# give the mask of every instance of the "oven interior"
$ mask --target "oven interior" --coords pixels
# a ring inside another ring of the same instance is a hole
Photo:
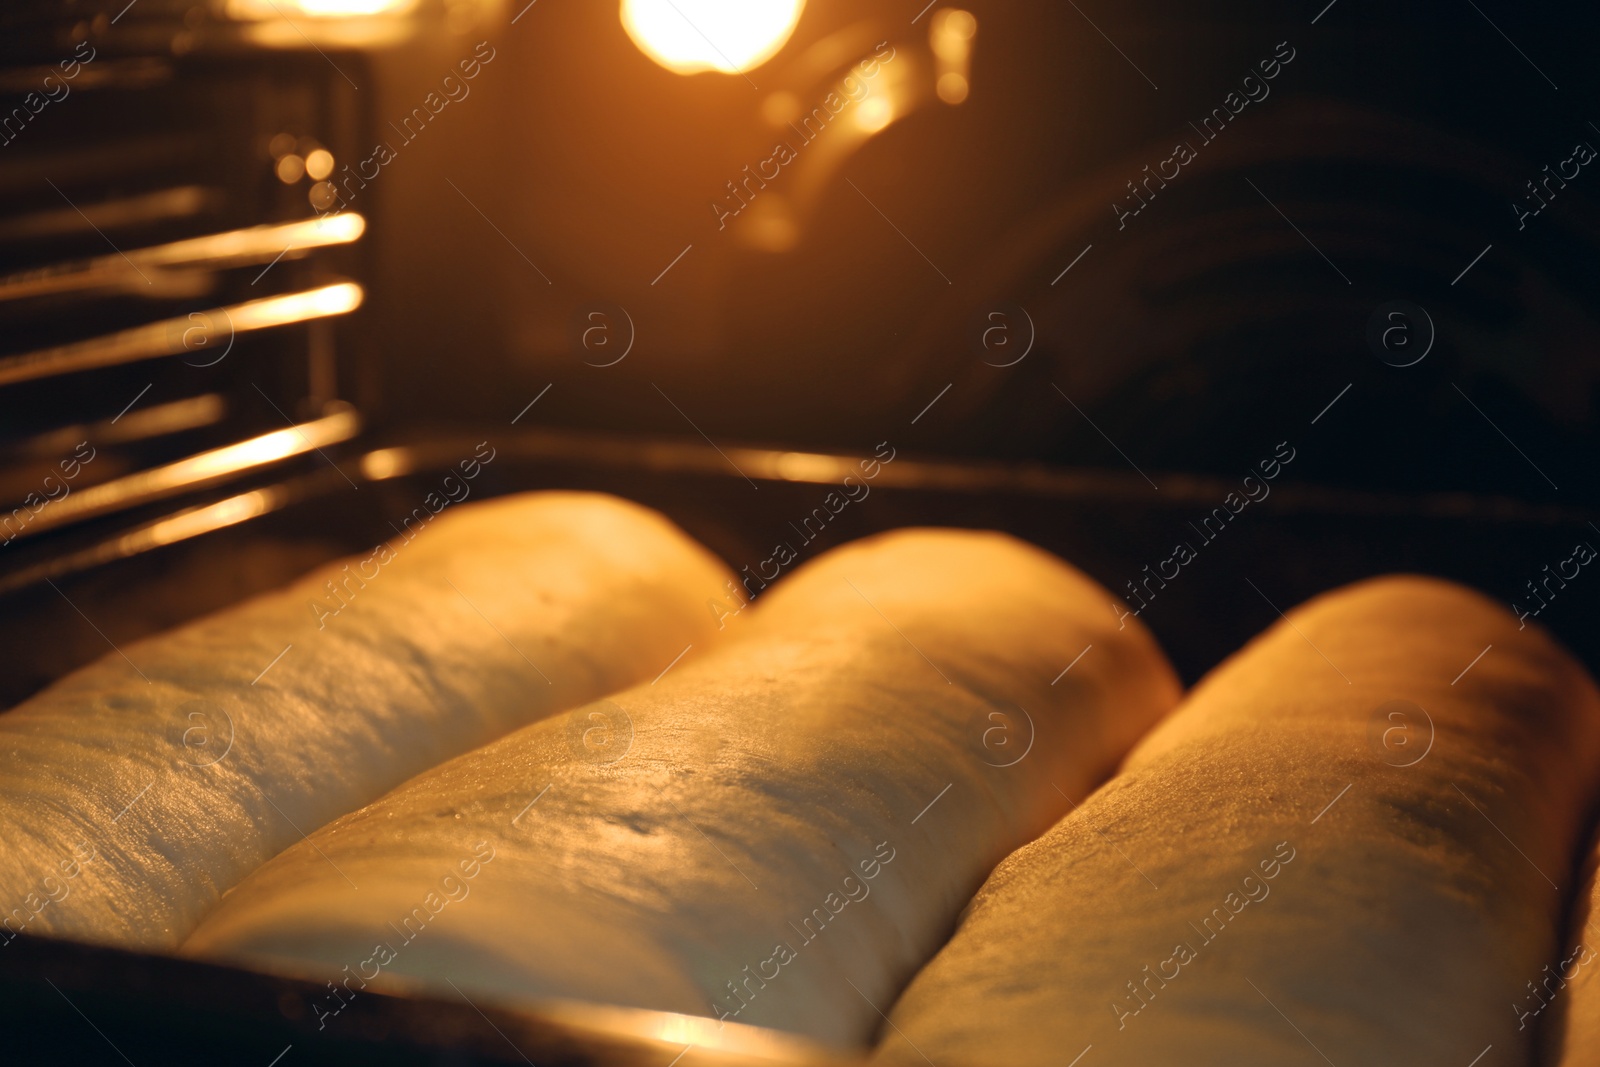
[[[274,587],[320,562],[372,546],[478,441],[498,450],[474,495],[563,487],[610,491],[661,510],[739,570],[767,558],[861,455],[895,450],[868,497],[826,517],[804,554],[902,525],[1005,529],[1064,556],[1141,609],[1187,683],[1307,595],[1378,572],[1409,570],[1453,577],[1530,608],[1529,588],[1597,526],[1596,205],[1579,179],[1534,220],[1525,184],[1595,129],[1570,104],[1594,88],[1579,33],[1506,10],[1498,25],[1543,61],[1523,77],[1473,78],[1474,66],[1521,64],[1477,15],[1430,3],[1401,13],[1350,0],[1322,13],[1232,1],[1202,15],[1166,2],[1088,17],[1072,5],[811,2],[779,55],[742,75],[678,75],[649,60],[622,32],[614,5],[437,0],[397,3],[31,0],[0,12],[0,324],[0,488],[7,500],[0,591],[6,707],[116,646]],[[438,999],[373,996],[342,1036],[324,1040],[294,1011],[295,983],[241,971],[22,937],[0,954],[0,1010],[23,1063],[96,1063],[110,1052],[52,985],[114,1034],[133,1062],[264,1062],[288,1044],[299,1062],[663,1063],[688,1040],[672,1020],[572,1005],[489,1016]],[[1172,178],[1173,138],[1264,57],[1280,56],[1279,76]],[[736,1027],[696,1062],[829,1063],[831,1053]],[[1199,527],[1260,461],[1293,453],[1267,497],[1213,540]],[[813,146],[806,116],[873,54],[876,111],[846,110]],[[1580,584],[1539,616],[1594,670],[1597,630]],[[1195,563],[1166,570],[1183,541],[1204,544]],[[776,179],[774,140],[799,145]]]

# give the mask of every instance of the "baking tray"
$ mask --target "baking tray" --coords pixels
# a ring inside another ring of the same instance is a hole
[[[1168,553],[1175,534],[1233,490],[1228,479],[1154,471],[1159,493],[1132,471],[950,461],[880,449],[872,478],[861,473],[869,457],[579,433],[477,427],[317,458],[312,465],[156,510],[95,522],[19,552],[0,573],[0,633],[17,668],[3,695],[8,705],[107,649],[282,583],[321,561],[374,546],[485,439],[495,455],[472,485],[472,500],[537,488],[612,492],[660,509],[738,569],[760,567],[782,541],[804,560],[855,537],[913,524],[1003,529],[1058,553],[1115,591]],[[325,1027],[307,1009],[320,986],[232,968],[22,935],[0,947],[0,1014],[6,1062],[49,1064],[501,1064],[757,1064],[822,1065],[851,1063],[851,1055],[770,1031],[666,1013],[564,1003],[498,1005],[395,989],[365,992]],[[1344,582],[1390,571],[1418,571],[1466,581],[1509,603],[1558,545],[1600,537],[1592,511],[1465,494],[1385,494],[1298,483],[1286,476],[1267,499],[1245,511],[1141,611],[1188,683],[1295,603]],[[1600,650],[1595,612],[1582,610],[1594,593],[1578,587],[1540,618],[1595,671]],[[850,477],[849,503],[825,502]]]

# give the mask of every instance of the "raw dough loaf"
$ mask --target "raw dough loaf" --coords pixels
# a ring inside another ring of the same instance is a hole
[[[1567,920],[1564,939],[1539,972],[1530,976],[1527,985],[1517,991],[1511,1008],[1521,1024],[1541,1035],[1544,1054],[1540,1062],[1551,1067],[1593,1067],[1600,1062],[1600,920],[1595,913],[1600,902],[1600,835],[1590,843],[1582,868],[1581,887]]]
[[[1369,581],[1316,598],[1215,670],[1130,756],[1123,772],[1043,837],[1002,862],[976,897],[959,930],[896,1005],[878,1051],[879,1062],[1061,1067],[1082,1053],[1081,1067],[1116,1065],[1469,1064],[1491,1043],[1496,1066],[1529,1062],[1532,1028],[1520,1031],[1510,1006],[1554,952],[1571,862],[1600,768],[1600,697],[1582,667],[1543,633],[1474,593],[1431,578],[1401,577]]]
[[[1108,592],[1046,553],[999,534],[908,530],[851,544],[799,569],[750,610],[745,633],[710,656],[606,701],[530,727],[433,770],[282,854],[231,893],[185,945],[183,951],[330,980],[330,995],[311,1008],[323,1020],[371,980],[402,975],[477,998],[569,997],[765,1024],[837,1043],[865,1043],[903,983],[936,949],[991,866],[1087,793],[1179,695],[1176,679],[1152,640],[1135,622],[1119,630]]]
[[[530,722],[654,675],[691,643],[700,649],[718,630],[707,599],[725,594],[726,568],[660,515],[614,498],[580,493],[538,493],[450,509],[377,555],[328,566],[282,590],[122,649],[63,679],[0,718],[0,942],[22,931],[144,948],[175,948],[226,890],[266,860],[336,816],[352,811],[424,769]]]

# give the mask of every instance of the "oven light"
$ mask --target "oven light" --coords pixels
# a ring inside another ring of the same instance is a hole
[[[804,0],[621,0],[621,23],[637,46],[659,64],[682,75],[709,70],[740,74],[770,59],[789,40],[804,6]]]

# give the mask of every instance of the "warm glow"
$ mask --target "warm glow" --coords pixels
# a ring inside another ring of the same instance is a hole
[[[233,327],[237,330],[253,330],[348,313],[361,305],[364,294],[362,287],[355,283],[344,282],[328,285],[317,289],[247,302],[227,309]]]
[[[773,463],[774,473],[780,478],[791,481],[821,483],[839,480],[852,472],[851,464],[836,457],[817,453],[785,452],[777,456]]]
[[[943,102],[954,105],[963,102],[969,94],[971,88],[965,75],[951,71],[940,75],[936,87],[938,95]]]
[[[714,1025],[710,1019],[688,1015],[663,1013],[655,1035],[659,1040],[673,1044],[715,1045]]]
[[[780,127],[799,118],[801,113],[800,101],[794,93],[786,90],[780,90],[769,95],[762,103],[762,114],[769,124],[775,127]]]
[[[367,15],[396,11],[412,6],[411,0],[294,0],[289,6],[297,8],[303,13],[316,17],[333,17]]]
[[[322,180],[328,177],[334,170],[335,160],[331,153],[325,149],[318,148],[310,152],[305,159],[305,171],[314,180]]]
[[[359,283],[341,282],[310,290],[244,302],[137,326],[110,334],[0,359],[0,385],[154,358],[221,349],[220,354],[206,363],[192,363],[191,366],[211,366],[226,357],[237,334],[345,314],[359,307],[365,295]]]
[[[645,53],[666,68],[685,75],[708,69],[737,74],[766,62],[787,42],[799,19],[805,0],[622,0],[621,19],[628,34]]]
[[[944,9],[937,13],[930,25],[936,40],[942,38],[948,41],[969,41],[975,36],[977,27],[976,19],[967,11],[956,9]]]
[[[279,159],[275,169],[276,174],[280,181],[286,184],[292,184],[300,180],[305,172],[304,162],[300,156],[291,153]]]
[[[360,465],[363,476],[371,481],[380,481],[409,474],[416,467],[407,450],[403,448],[390,448],[372,451],[361,458]]]
[[[874,133],[886,128],[895,116],[893,105],[888,99],[880,95],[873,95],[865,99],[856,109],[855,118],[857,123],[864,132]]]
[[[940,9],[930,21],[930,46],[937,60],[938,70],[936,93],[945,104],[956,105],[966,100],[970,92],[970,65],[973,39],[977,31],[977,20],[968,12],[960,9]]]
[[[265,18],[297,15],[321,18],[333,18],[396,14],[407,11],[415,6],[417,0],[233,0],[229,5],[229,14],[235,17],[248,17]]]
[[[176,543],[260,516],[280,505],[282,493],[271,489],[264,489],[238,495],[214,504],[158,521],[122,537],[118,544],[119,554],[130,555],[152,548]]]
[[[161,488],[203,482],[239,471],[268,464],[300,453],[308,449],[299,428],[291,427],[270,432],[243,442],[202,453],[180,464],[174,464],[160,471],[166,475]]]
[[[306,453],[350,439],[359,431],[361,423],[354,411],[346,407],[323,417],[208,451],[135,475],[132,479],[142,479],[141,489],[158,491],[188,487]]]
[[[49,511],[40,515],[30,530],[73,523],[200,488],[290,457],[301,455],[353,439],[361,431],[362,423],[357,413],[346,405],[316,419],[77,490],[53,504]],[[181,525],[161,534],[169,537],[185,528]],[[247,508],[254,505],[242,502],[234,506]]]

